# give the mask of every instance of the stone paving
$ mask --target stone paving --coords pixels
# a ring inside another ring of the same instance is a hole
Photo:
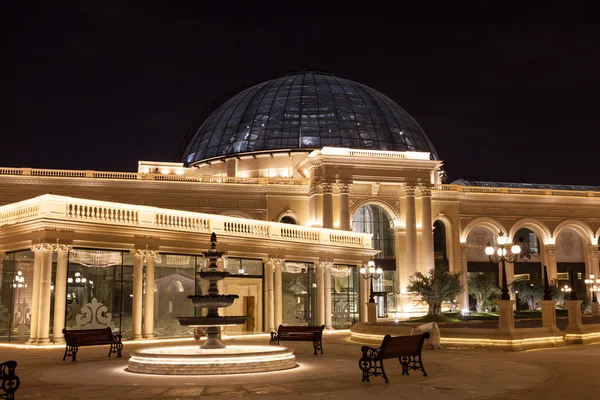
[[[423,361],[429,376],[424,378],[420,372],[413,372],[408,376],[401,376],[401,366],[393,360],[387,360],[385,366],[391,384],[385,384],[382,378],[372,378],[370,383],[361,382],[362,374],[358,367],[361,345],[349,341],[349,332],[336,332],[323,336],[324,355],[313,356],[312,343],[288,342],[286,346],[295,350],[299,367],[292,370],[271,373],[219,376],[155,376],[135,374],[126,371],[129,352],[141,348],[166,345],[126,341],[122,359],[107,358],[108,346],[85,347],[80,349],[77,362],[62,361],[64,347],[45,349],[20,349],[0,347],[0,360],[15,359],[18,363],[17,372],[21,379],[21,387],[16,394],[16,399],[176,399],[187,400],[203,398],[294,399],[309,397],[322,397],[345,399],[529,399],[590,399],[600,390],[597,371],[600,366],[600,345],[575,346],[515,353],[511,352],[461,349],[424,350]],[[225,340],[229,344],[262,344],[269,343],[266,335]],[[190,344],[190,341],[173,341],[167,345]]]

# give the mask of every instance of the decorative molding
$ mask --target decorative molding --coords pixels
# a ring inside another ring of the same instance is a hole
[[[34,252],[41,252],[39,251],[46,252],[52,252],[53,250],[53,248],[51,244],[45,243],[38,243],[31,246],[30,245],[30,250]]]
[[[553,236],[556,226],[562,221],[556,220],[542,220],[543,223],[547,226]]]

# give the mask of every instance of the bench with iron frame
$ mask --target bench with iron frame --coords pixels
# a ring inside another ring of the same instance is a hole
[[[110,327],[101,329],[94,329],[72,330],[63,329],[63,333],[66,341],[66,347],[63,362],[67,357],[71,357],[72,361],[76,361],[76,356],[79,347],[97,345],[110,344],[110,348],[108,354],[109,358],[113,353],[117,353],[117,357],[121,358],[121,351],[123,347],[120,334],[114,335]]]
[[[322,342],[322,334],[325,327],[324,325],[320,326],[289,326],[279,325],[278,332],[271,332],[271,338],[269,344],[272,345],[279,345],[279,341],[306,341],[313,342],[314,351],[314,355],[317,355],[317,351],[320,351],[323,355]]]
[[[15,373],[17,362],[13,360],[0,363],[0,373],[1,385],[0,387],[4,393],[0,393],[0,399],[14,400],[14,394],[20,385],[20,379]]]
[[[409,375],[408,370],[421,370],[424,376],[428,376],[421,361],[421,353],[424,341],[430,337],[430,333],[426,332],[420,335],[404,336],[399,336],[393,337],[389,335],[385,336],[380,347],[376,348],[368,346],[361,346],[362,356],[359,362],[359,366],[363,373],[362,381],[370,382],[369,376],[383,376],[386,384],[390,382],[385,374],[383,360],[397,358],[402,366],[402,375]]]

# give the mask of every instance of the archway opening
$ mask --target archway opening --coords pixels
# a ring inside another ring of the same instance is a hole
[[[433,230],[434,245],[434,265],[436,269],[443,268],[449,271],[449,260],[447,248],[447,237],[445,224],[442,221],[438,220],[433,223],[434,231]]]
[[[397,309],[396,294],[396,257],[395,240],[392,219],[385,209],[377,205],[371,204],[367,204],[358,208],[353,217],[353,232],[370,233],[373,235],[373,248],[381,252],[375,258],[375,264],[383,269],[383,276],[378,279],[373,281],[373,292],[375,300],[377,304],[377,314],[380,316],[385,316],[390,312]]]

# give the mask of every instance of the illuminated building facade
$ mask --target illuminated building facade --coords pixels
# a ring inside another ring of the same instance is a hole
[[[357,271],[373,256],[384,276],[375,283],[378,317],[422,311],[423,307],[406,288],[410,275],[440,267],[460,273],[465,290],[454,306],[468,306],[467,277],[470,273],[498,274],[498,267],[490,263],[483,249],[501,233],[511,241],[522,239],[526,250],[520,260],[508,266],[508,283],[519,278],[541,280],[542,265],[547,265],[551,280],[564,281],[567,268],[572,267],[582,279],[590,273],[598,274],[598,237],[600,233],[600,188],[459,181],[443,184],[442,162],[426,135],[410,115],[385,95],[361,84],[321,73],[303,72],[270,80],[239,93],[190,130],[177,163],[140,161],[137,172],[82,171],[0,167],[0,341],[62,342],[62,328],[110,326],[132,339],[189,335],[175,317],[193,315],[196,311],[186,296],[206,289],[193,276],[206,263],[201,254],[207,248],[211,231],[218,234],[220,250],[228,254],[219,267],[232,273],[220,291],[240,295],[234,306],[223,310],[224,315],[249,315],[247,324],[227,331],[261,332],[274,330],[279,324],[323,324],[332,329],[347,328],[367,318],[368,287]]]

